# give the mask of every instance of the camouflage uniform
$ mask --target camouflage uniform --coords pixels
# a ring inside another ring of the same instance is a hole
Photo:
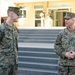
[[[18,75],[18,74],[17,70],[18,71],[17,67],[18,61],[17,63],[18,57],[17,59],[18,55],[17,57],[18,54],[17,52],[18,50],[18,43],[17,45],[18,37],[18,29],[13,25],[11,26],[6,23],[7,22],[2,22],[4,23],[0,25],[0,75]]]
[[[59,55],[59,59],[58,63],[59,67],[58,66],[59,74],[60,75],[67,75],[68,73],[68,68],[69,68],[69,71],[70,75],[74,75],[75,75],[75,66],[74,68],[75,64],[75,59],[72,59],[68,60],[64,55],[65,53],[71,50],[75,51],[75,30],[74,30],[70,32],[66,27],[65,29],[61,31],[57,37],[55,44],[55,52]],[[69,67],[67,66],[71,66]],[[71,74],[71,73],[72,73],[73,74]]]

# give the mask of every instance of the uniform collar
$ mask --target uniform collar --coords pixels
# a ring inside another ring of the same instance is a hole
[[[9,30],[13,30],[14,24],[11,26],[6,23],[6,21],[4,21],[4,23],[7,29]]]

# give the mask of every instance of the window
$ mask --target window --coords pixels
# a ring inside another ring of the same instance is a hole
[[[21,12],[20,18],[26,18],[26,7],[20,7],[20,14]]]
[[[35,27],[41,27],[41,18],[40,14],[43,10],[43,5],[36,5],[34,6],[35,12]]]

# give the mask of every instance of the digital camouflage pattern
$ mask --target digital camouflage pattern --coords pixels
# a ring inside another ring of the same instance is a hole
[[[75,14],[71,12],[66,12],[66,14],[64,18],[67,19],[75,18]]]
[[[64,55],[65,53],[72,50],[73,51],[75,51],[75,30],[71,31],[69,31],[66,27],[65,29],[61,31],[58,35],[56,39],[55,45],[54,46],[55,50],[54,50],[59,57],[58,64],[59,65],[58,69],[59,75],[70,75],[75,75],[75,58],[73,59],[68,60]],[[69,74],[68,73],[68,67],[70,71],[69,70]],[[71,66],[71,70],[70,68]]]
[[[58,75],[75,75],[75,67],[69,67],[63,66],[59,66],[58,69]]]
[[[18,38],[18,29],[13,25],[11,26],[6,23],[6,22],[2,22],[4,23],[0,25],[0,67],[1,71],[0,69],[0,75],[9,75],[5,73],[6,74],[1,74],[1,72],[5,72],[6,71],[3,71],[7,69],[6,73],[8,70],[9,72],[12,66],[12,69],[14,64],[15,66],[16,67],[16,64],[18,64],[17,60],[18,62],[18,51],[17,53],[18,49],[18,42],[17,44]],[[9,74],[12,75],[19,75],[15,73],[16,74]],[[17,68],[15,68],[15,71],[16,71]],[[3,69],[3,70],[2,71],[2,69]]]

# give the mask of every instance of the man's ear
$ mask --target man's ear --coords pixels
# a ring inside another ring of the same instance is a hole
[[[75,25],[75,18],[73,18],[74,22],[74,27]]]
[[[75,18],[72,19],[75,21]]]

